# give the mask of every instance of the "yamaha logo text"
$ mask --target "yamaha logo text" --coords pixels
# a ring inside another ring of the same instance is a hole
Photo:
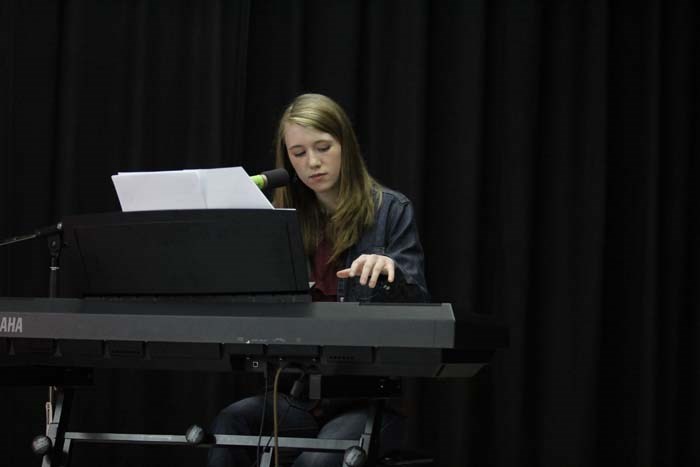
[[[0,320],[0,333],[23,333],[23,325],[21,317],[2,317]]]

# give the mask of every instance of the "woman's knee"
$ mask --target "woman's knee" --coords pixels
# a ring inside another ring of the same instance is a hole
[[[211,432],[217,434],[237,434],[244,435],[251,434],[254,430],[253,425],[259,425],[259,421],[262,408],[264,402],[262,397],[258,396],[254,396],[237,401],[220,411],[212,423]]]

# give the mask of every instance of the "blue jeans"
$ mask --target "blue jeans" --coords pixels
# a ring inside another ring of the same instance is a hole
[[[279,436],[314,437],[322,439],[359,439],[364,430],[367,417],[367,409],[357,409],[341,414],[320,426],[315,417],[308,412],[308,404],[298,403],[284,395],[279,395],[278,402]],[[264,396],[254,396],[236,402],[222,410],[213,422],[212,433],[234,435],[259,435]],[[256,457],[256,448],[234,447],[216,447],[209,450],[208,467],[253,467]],[[293,467],[341,467],[343,463],[343,453],[305,452],[301,454],[297,451],[280,450],[280,463],[288,464],[295,458]],[[380,435],[380,448],[383,453],[401,448],[404,424],[401,416],[385,410],[382,414],[382,427]],[[272,396],[268,395],[262,433],[271,434],[273,423]]]

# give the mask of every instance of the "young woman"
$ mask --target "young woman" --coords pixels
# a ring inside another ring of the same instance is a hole
[[[275,192],[275,206],[297,209],[305,248],[310,261],[310,279],[313,283],[312,296],[315,301],[393,301],[412,302],[429,300],[423,269],[423,252],[419,241],[411,203],[404,195],[380,186],[368,173],[353,129],[343,109],[328,97],[316,94],[305,94],[297,97],[283,113],[275,140],[276,165],[287,169],[292,177],[290,185]],[[280,436],[315,436],[328,439],[359,439],[365,425],[366,409],[356,401],[339,404],[328,400],[321,404],[299,402],[282,395],[278,401],[280,413],[284,414],[280,429]],[[255,396],[235,403],[223,410],[214,422],[213,432],[221,434],[257,435],[260,430],[264,396]],[[213,448],[209,455],[209,465],[251,467],[251,451],[242,448]],[[400,448],[402,437],[402,419],[392,411],[385,411],[383,420],[380,445],[384,451]],[[295,460],[294,466],[342,466],[342,454],[305,452]],[[271,403],[268,399],[263,428],[272,427]]]

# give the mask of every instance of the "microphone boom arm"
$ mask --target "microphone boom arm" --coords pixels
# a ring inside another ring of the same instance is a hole
[[[1,247],[34,239],[59,234],[61,233],[63,227],[61,221],[59,223],[52,225],[35,229],[34,232],[27,234],[11,237],[1,240],[0,241],[0,247]]]

